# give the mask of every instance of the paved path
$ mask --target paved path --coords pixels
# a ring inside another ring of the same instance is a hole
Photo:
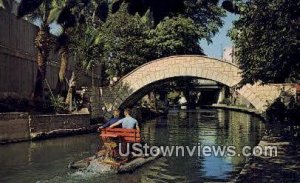
[[[263,156],[255,156],[251,157],[249,161],[245,166],[238,177],[233,181],[236,182],[295,182],[300,182],[300,147],[299,143],[296,145],[277,137],[264,136],[260,142],[258,146],[276,146],[278,149],[278,157],[270,157],[262,155]]]
[[[253,114],[258,115],[259,115],[263,114],[259,111],[255,109],[245,107],[233,106],[228,105],[224,104],[214,104],[210,106],[206,106],[212,108],[227,109],[241,112]]]

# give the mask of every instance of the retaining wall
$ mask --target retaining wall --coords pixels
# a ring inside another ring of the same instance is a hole
[[[21,141],[30,140],[29,126],[28,119],[28,114],[26,113],[1,113],[0,116],[0,143],[16,142]]]
[[[90,125],[90,115],[88,114],[60,114],[58,115],[39,115],[29,116],[29,124],[30,136],[32,140],[37,139],[67,135],[76,134],[87,133],[96,130],[96,125]]]
[[[29,115],[26,113],[2,113],[0,116],[0,144],[15,142],[30,140],[42,139],[56,137],[70,135],[74,135],[95,132],[97,128],[97,125],[90,125],[90,114],[69,114],[47,115]]]

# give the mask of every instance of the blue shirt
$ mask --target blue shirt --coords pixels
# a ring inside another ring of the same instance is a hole
[[[115,123],[120,120],[118,119],[120,118],[112,118],[106,122],[106,123],[101,127],[106,128]]]
[[[127,117],[126,117],[120,120],[122,125],[122,128],[129,129],[134,129],[135,125],[136,127],[137,122],[138,121],[130,116],[129,116]]]

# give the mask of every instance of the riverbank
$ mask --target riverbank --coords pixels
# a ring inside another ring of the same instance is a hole
[[[92,119],[90,114],[64,114],[42,115],[34,115],[24,112],[10,112],[6,113],[0,113],[0,144],[14,143],[19,142],[25,141],[46,139],[53,138],[77,135],[96,132],[99,125],[103,119]],[[150,120],[159,116],[166,114],[164,111],[156,111],[151,109],[145,108],[138,108],[135,115],[139,121],[143,121]]]
[[[243,169],[237,177],[233,182],[298,182],[300,179],[300,145],[289,141],[280,137],[276,137],[264,136],[258,145],[262,147],[271,146],[277,147],[277,155],[279,156],[274,157],[270,157],[270,152],[268,152],[263,148],[263,153],[259,156],[252,156],[244,167]]]
[[[245,107],[233,106],[229,106],[225,104],[215,104],[211,105],[208,105],[202,106],[208,108],[222,109],[226,109],[234,111],[241,112],[254,115],[260,117],[260,118],[264,118],[263,115],[263,113],[255,109],[253,109]]]
[[[98,125],[91,124],[90,119],[90,114],[65,114],[43,115],[33,115],[26,113],[19,113],[16,112],[12,113],[0,113],[0,144],[3,144],[17,142],[33,140],[37,140],[71,135],[83,134],[87,133],[96,132]]]
[[[263,151],[261,156],[253,156],[249,159],[244,167],[240,173],[232,182],[298,182],[300,179],[300,146],[297,141],[293,141],[288,138],[283,138],[281,134],[277,137],[263,136],[258,145],[264,150],[264,147],[268,146],[272,146],[277,148],[277,157],[272,157],[268,156],[270,152]],[[254,109],[244,108],[246,107],[231,106],[219,104],[215,104],[211,106],[204,106],[209,108],[224,109],[241,112],[249,114],[255,115],[263,119],[265,119],[262,113]],[[276,129],[279,125],[275,125],[274,129],[271,131],[282,131],[282,129]],[[283,126],[278,128],[284,128]]]

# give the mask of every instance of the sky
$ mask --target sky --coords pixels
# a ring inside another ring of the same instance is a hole
[[[208,44],[207,45],[207,41],[204,40],[200,42],[200,44],[206,55],[210,57],[221,59],[222,54],[222,50],[227,47],[231,47],[233,44],[231,40],[227,35],[228,30],[230,30],[232,26],[232,22],[238,18],[237,16],[233,14],[228,12],[226,17],[223,18],[224,24],[222,28],[221,27],[219,31],[212,39],[212,43]]]

